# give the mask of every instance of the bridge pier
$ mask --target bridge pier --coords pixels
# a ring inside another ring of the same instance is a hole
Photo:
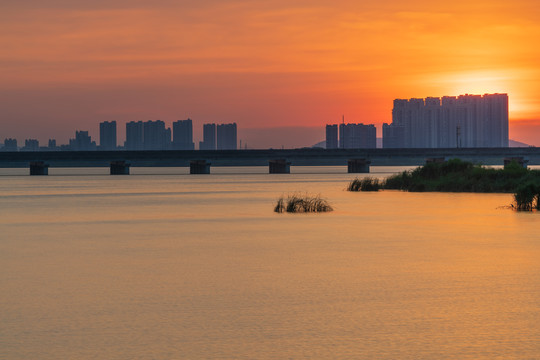
[[[364,158],[359,158],[361,159],[349,159],[348,162],[348,173],[369,173],[370,171],[370,167],[371,161],[368,160]]]
[[[434,163],[444,163],[446,161],[445,157],[435,157],[431,158],[426,158],[425,160],[425,164]]]
[[[210,163],[205,160],[194,160],[190,161],[190,174],[210,174],[210,167],[211,163]]]
[[[269,173],[272,174],[289,174],[290,172],[290,168],[291,162],[287,162],[287,160],[285,159],[275,159],[273,160],[269,160]]]
[[[524,157],[507,157],[505,158],[504,159],[504,169],[514,161],[524,168],[527,168],[527,164],[529,160],[524,159]]]
[[[121,160],[123,161],[111,161],[110,164],[110,175],[129,175],[130,173],[130,164],[125,161]]]
[[[43,161],[31,161],[29,165],[30,171],[30,175],[48,175],[48,169],[49,165],[44,163]]]

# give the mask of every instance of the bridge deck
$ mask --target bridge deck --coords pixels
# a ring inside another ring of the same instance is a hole
[[[0,152],[0,167],[27,167],[31,161],[44,161],[52,167],[86,167],[109,166],[111,161],[127,161],[133,166],[189,166],[190,160],[207,160],[214,166],[247,166],[268,165],[268,160],[279,159],[286,159],[291,162],[293,166],[312,165],[346,165],[348,159],[363,158],[369,159],[372,165],[419,165],[424,163],[425,159],[434,157],[457,158],[492,165],[502,165],[504,157],[523,157],[529,160],[529,165],[540,165],[540,148],[531,147],[527,148],[472,148],[430,149],[313,149],[255,150],[199,151],[166,150],[162,151],[76,151]]]

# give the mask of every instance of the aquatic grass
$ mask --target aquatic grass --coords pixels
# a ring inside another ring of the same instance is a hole
[[[275,207],[274,206],[274,211],[278,213],[288,212],[293,213],[328,212],[333,210],[332,206],[325,199],[321,198],[320,194],[316,195],[304,194],[294,193],[296,194],[288,195],[286,198],[283,196],[279,198]]]
[[[392,189],[412,191],[433,191],[456,192],[498,192],[502,193],[515,192],[518,186],[525,183],[532,182],[540,185],[540,171],[527,169],[513,163],[503,169],[495,169],[486,167],[457,159],[453,159],[443,163],[429,163],[410,171],[406,171],[389,177],[382,182],[382,188],[387,189]]]
[[[378,179],[376,178],[366,177],[361,179],[357,178],[351,181],[347,187],[347,191],[379,191],[380,187],[380,183]]]
[[[535,208],[540,210],[540,171],[525,168],[516,162],[512,162],[501,169],[494,169],[458,159],[452,159],[442,163],[428,163],[413,170],[403,172],[389,177],[380,183],[380,187],[384,189],[404,190],[414,192],[434,191],[445,192],[505,193],[514,193],[515,209],[529,211]]]
[[[281,213],[284,211],[285,207],[285,200],[282,195],[282,197],[279,198],[275,207],[274,208],[274,212]]]
[[[514,199],[516,203],[516,209],[520,211],[531,211],[533,208],[540,209],[540,186],[534,183],[529,182],[521,185],[516,189],[516,193],[514,195]]]

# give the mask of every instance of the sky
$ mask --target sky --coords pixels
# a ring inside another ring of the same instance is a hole
[[[379,138],[381,123],[391,123],[392,99],[466,94],[508,93],[510,101],[510,138],[540,146],[540,9],[536,0],[492,0],[443,2],[420,0],[353,1],[349,0],[274,1],[160,0],[149,1],[131,0],[21,0],[0,2],[0,138],[38,138],[42,144],[52,137],[65,144],[77,130],[87,130],[97,138],[100,121],[115,120],[119,123],[119,140],[123,143],[126,121],[163,119],[169,126],[175,120],[193,118],[195,141],[201,140],[203,123],[238,123],[240,140],[252,147],[309,146],[324,139],[324,124],[341,122],[376,124]]]

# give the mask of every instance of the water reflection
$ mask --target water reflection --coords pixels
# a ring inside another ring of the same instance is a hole
[[[0,177],[0,265],[3,275],[0,281],[0,326],[1,352],[7,359],[108,358],[374,358],[379,359],[458,358],[462,359],[535,358],[540,352],[540,277],[539,215],[498,209],[512,201],[511,194],[459,194],[398,192],[354,193],[345,191],[348,182],[357,175],[344,173],[342,167],[325,170],[304,168],[289,175],[269,175],[255,167],[246,175],[230,173],[183,177],[177,168],[163,175],[112,177],[107,175],[59,174],[38,179],[27,176]],[[298,191],[323,194],[336,210],[323,214],[275,214],[272,209],[278,196]]]

